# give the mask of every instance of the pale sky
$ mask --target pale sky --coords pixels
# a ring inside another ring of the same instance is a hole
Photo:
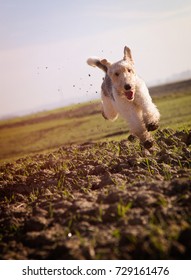
[[[21,0],[0,0],[0,117],[17,114],[33,112],[51,107],[60,107],[64,105],[100,98],[100,89],[103,73],[98,69],[92,68],[86,64],[87,57],[97,56],[114,62],[123,58],[123,49],[126,44],[131,48],[138,74],[148,83],[165,79],[174,74],[191,69],[191,0],[92,0],[78,0],[74,1],[62,0],[35,0],[31,1]]]

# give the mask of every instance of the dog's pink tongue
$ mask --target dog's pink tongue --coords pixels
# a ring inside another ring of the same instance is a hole
[[[125,94],[127,98],[127,99],[132,100],[133,98],[133,92],[132,91],[128,91],[126,92],[125,93]]]

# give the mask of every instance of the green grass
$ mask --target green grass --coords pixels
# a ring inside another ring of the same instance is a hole
[[[167,127],[169,127],[175,129],[190,129],[191,127],[191,105],[190,107],[191,101],[191,94],[184,95],[184,94],[180,96],[173,95],[175,96],[168,96],[157,99],[156,98],[156,103],[160,111],[161,115],[161,122],[160,124],[162,128]]]
[[[86,142],[96,142],[103,141],[120,140],[127,137],[128,127],[125,121],[120,118],[115,122],[112,122],[104,120],[100,112],[100,105],[98,100],[94,102],[77,105],[37,114],[0,122],[0,161],[7,161],[34,153],[45,152],[69,144],[80,144]],[[159,109],[161,114],[161,120],[160,124],[161,128],[169,127],[175,129],[190,129],[191,125],[191,94],[182,94],[170,96],[171,95],[155,98],[155,102]]]

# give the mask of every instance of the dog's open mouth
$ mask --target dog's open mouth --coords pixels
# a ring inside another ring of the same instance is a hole
[[[134,95],[133,91],[129,90],[127,91],[125,91],[125,96],[126,96],[128,100],[133,100],[134,99]]]

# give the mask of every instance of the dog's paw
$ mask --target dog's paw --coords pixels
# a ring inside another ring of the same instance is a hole
[[[157,129],[158,129],[159,126],[158,123],[150,123],[146,125],[147,130],[149,131],[153,131]]]
[[[152,140],[146,140],[143,144],[143,145],[145,149],[149,149],[152,148],[152,147],[154,143],[155,142],[151,139]]]
[[[135,142],[136,138],[136,136],[135,136],[131,134],[130,134],[128,138],[129,141],[131,142]]]
[[[102,113],[102,115],[105,120],[109,120],[108,119],[105,114],[103,110]]]

